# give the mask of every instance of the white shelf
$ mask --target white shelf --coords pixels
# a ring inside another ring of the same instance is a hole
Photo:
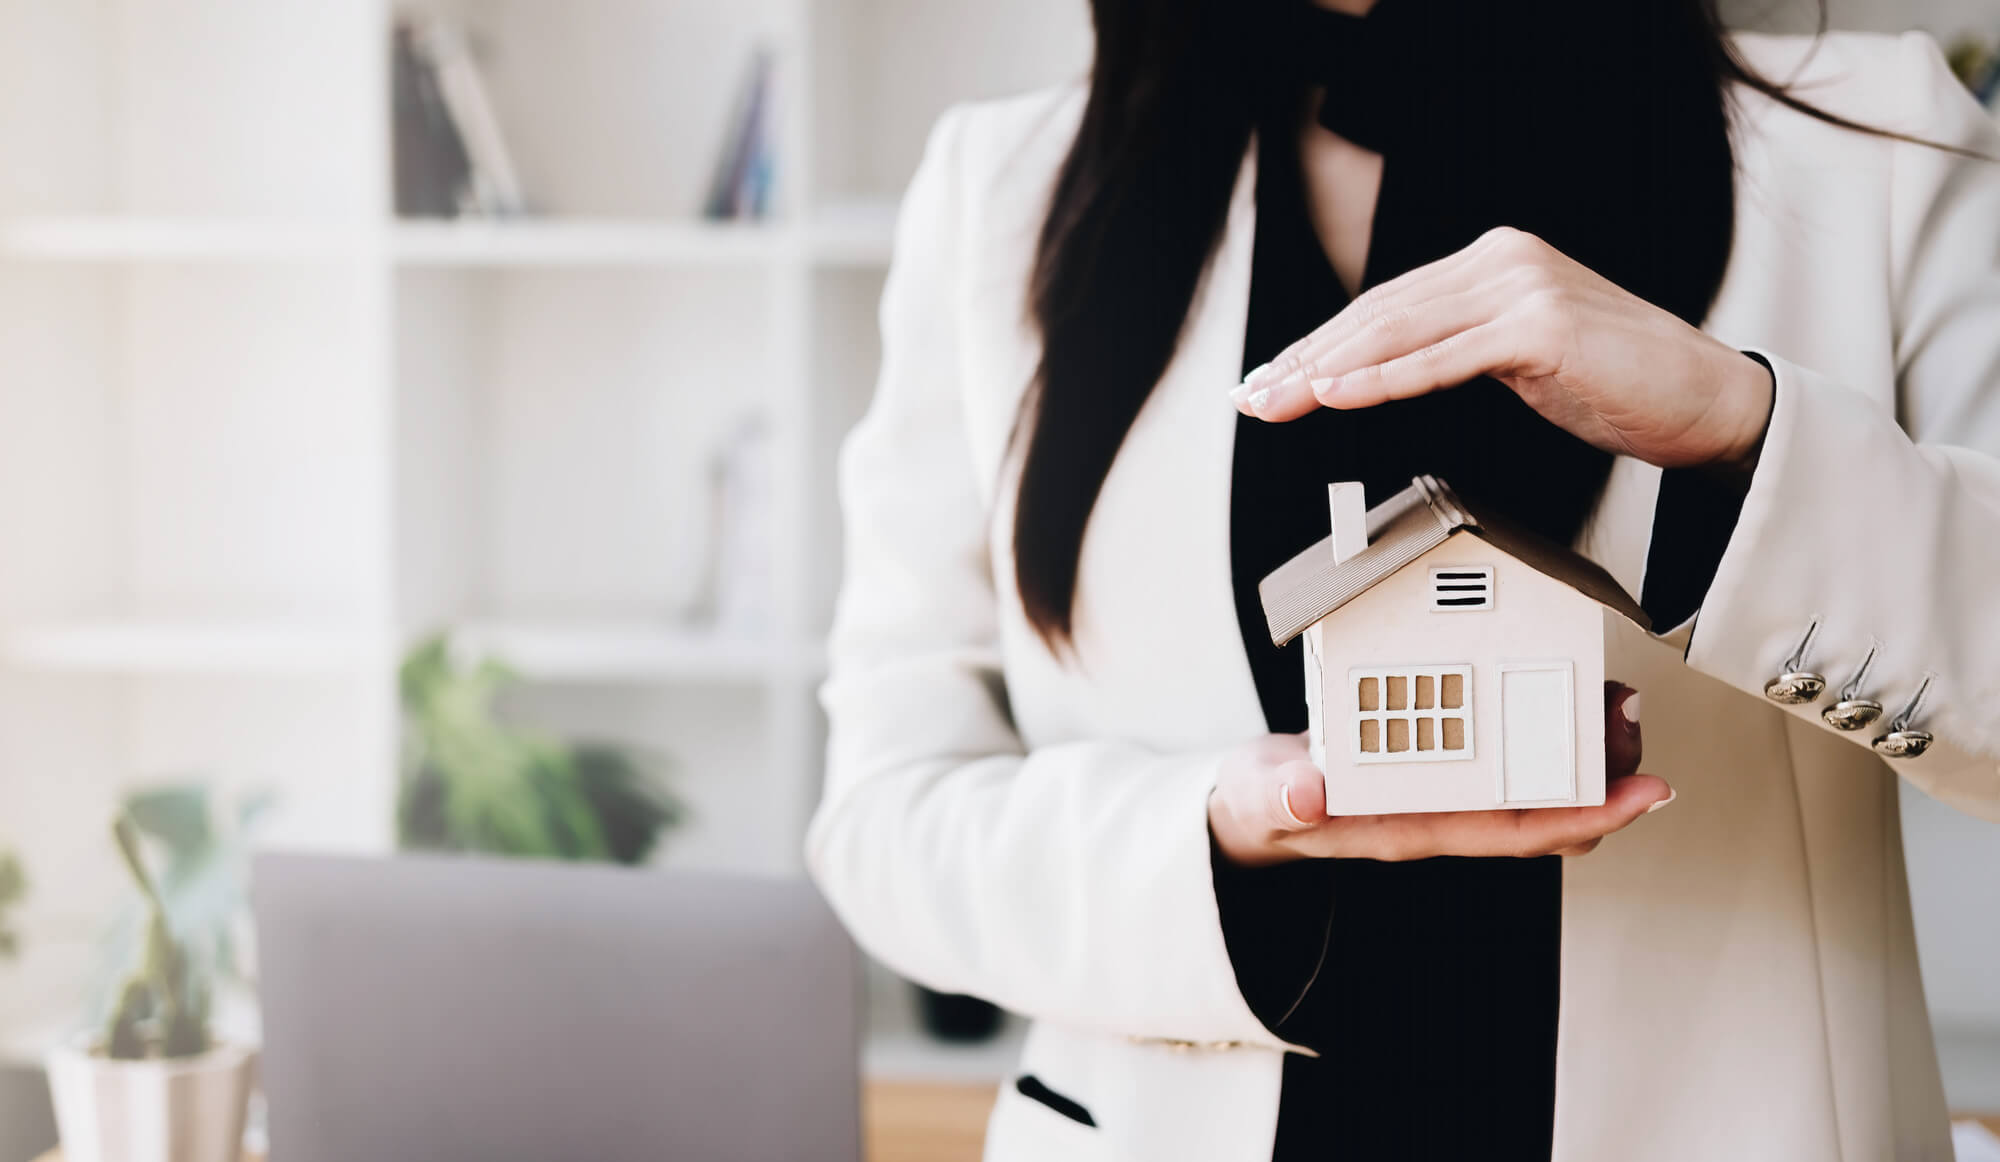
[[[966,1044],[943,1042],[923,1031],[917,1015],[914,989],[903,981],[886,982],[871,979],[868,994],[869,1007],[862,1051],[862,1073],[871,1080],[966,1083],[999,1083],[1016,1072],[1026,1035],[1026,1021],[1008,1013],[998,1034],[988,1041]]]
[[[409,266],[517,267],[522,266],[660,266],[737,264],[775,261],[797,246],[795,232],[781,226],[760,223],[524,220],[509,221],[453,220],[400,222],[392,229],[394,259]]]
[[[339,261],[366,256],[376,239],[376,232],[364,225],[244,219],[193,219],[101,217],[35,218],[0,221],[0,257],[43,261],[98,262],[150,261],[255,262]]]
[[[811,235],[812,259],[816,265],[831,267],[886,267],[891,254],[898,203],[892,199],[836,203],[820,210],[813,217]]]
[[[585,267],[705,267],[799,261],[834,267],[872,267],[887,264],[893,227],[893,206],[848,208],[819,216],[807,230],[774,223],[618,220],[405,220],[386,226],[219,219],[158,219],[109,217],[29,218],[0,221],[0,259],[80,263],[160,262],[247,263],[335,262],[371,258],[384,246],[391,261],[406,267],[483,268]]]
[[[891,249],[895,204],[884,202],[840,206],[817,215],[805,230],[779,223],[687,221],[521,219],[504,221],[476,220],[403,221],[393,227],[392,255],[403,266],[458,267],[608,266],[703,266],[804,261],[826,266],[865,267],[885,265]]]
[[[496,658],[526,678],[543,681],[598,682],[643,682],[668,680],[757,681],[807,680],[823,666],[823,651],[817,643],[781,643],[744,636],[644,622],[609,622],[551,623],[490,622],[463,624],[452,629],[453,647],[470,655]]]
[[[918,1028],[880,1032],[870,1031],[864,1043],[862,1067],[864,1075],[871,1080],[970,1083],[1000,1083],[1016,1072],[1025,1035],[1025,1023],[1011,1017],[998,1035],[990,1041],[963,1046],[937,1040]]]
[[[104,621],[67,623],[22,628],[0,635],[0,663],[22,669],[127,674],[284,673],[322,673],[353,669],[369,669],[393,663],[389,634],[364,627],[245,623]]]

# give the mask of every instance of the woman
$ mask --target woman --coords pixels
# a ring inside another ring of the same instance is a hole
[[[1915,962],[1891,770],[1964,811],[2000,819],[2000,168],[2000,138],[1923,37],[1726,38],[1704,0],[1324,0],[1096,0],[1097,54],[1089,86],[957,109],[941,120],[906,200],[883,308],[885,359],[877,400],[843,455],[848,571],[831,647],[829,781],[807,843],[813,872],[865,948],[919,982],[987,997],[1034,1020],[1016,1083],[1003,1088],[988,1136],[989,1158],[1269,1158],[1880,1159],[1948,1156],[1946,1120]],[[1265,636],[1256,580],[1326,532],[1325,483],[1361,479],[1375,499],[1423,471],[1590,555],[1639,596],[1658,632],[1613,635],[1607,801],[1601,808],[1331,819],[1304,747],[1301,663]],[[1821,715],[1838,698],[1886,705],[1876,728],[1843,733]],[[1779,673],[1823,673],[1828,697],[1784,705]],[[1638,690],[1646,691],[1648,774],[1643,776],[1638,775]]]

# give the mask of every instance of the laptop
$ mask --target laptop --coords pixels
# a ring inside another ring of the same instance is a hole
[[[859,1158],[860,969],[854,949],[810,884],[554,863],[443,857],[365,859],[269,854],[255,860],[253,883],[264,1026],[263,1075],[272,1155],[287,1162],[557,1162],[775,1162],[787,1159],[854,1162]]]

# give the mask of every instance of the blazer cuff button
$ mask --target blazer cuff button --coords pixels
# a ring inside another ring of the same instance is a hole
[[[1766,696],[1773,701],[1785,705],[1801,705],[1813,702],[1824,692],[1827,683],[1823,675],[1805,668],[1806,655],[1819,627],[1819,621],[1814,619],[1799,644],[1782,665],[1783,672],[1765,685]]]
[[[1913,759],[1922,756],[1935,740],[1931,733],[1913,728],[1911,723],[1921,705],[1931,683],[1933,677],[1927,674],[1909,701],[1889,724],[1888,731],[1873,740],[1872,745],[1876,752],[1888,758]]]
[[[1884,708],[1879,701],[1861,696],[1862,686],[1880,647],[1872,645],[1855,674],[1839,692],[1837,702],[1822,711],[1822,719],[1834,729],[1846,732],[1859,730],[1872,724],[1882,716]]]

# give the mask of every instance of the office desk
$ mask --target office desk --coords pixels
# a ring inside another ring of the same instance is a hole
[[[911,1082],[868,1082],[863,1091],[864,1155],[866,1162],[978,1162],[985,1124],[998,1092],[994,1086]],[[62,1162],[60,1151],[52,1151],[35,1162]],[[245,1162],[264,1162],[253,1156],[246,1156]]]

